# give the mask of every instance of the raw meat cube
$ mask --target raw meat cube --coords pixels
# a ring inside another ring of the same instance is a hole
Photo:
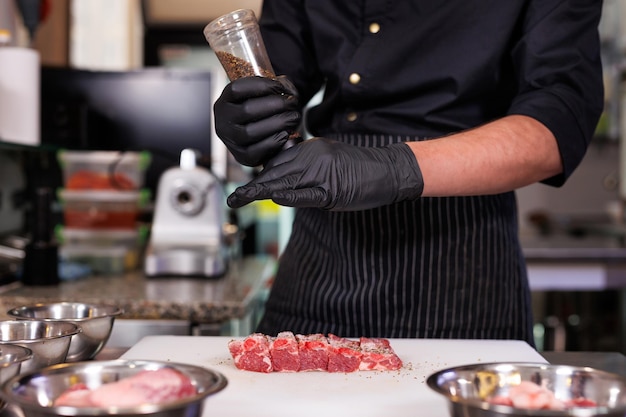
[[[231,340],[228,344],[229,350],[237,368],[243,370],[258,372],[268,373],[273,371],[272,361],[270,355],[270,341],[269,337],[260,333],[255,333],[248,336],[243,340]]]
[[[300,371],[326,371],[328,366],[329,354],[329,344],[327,338],[322,334],[315,334],[305,335],[297,334],[296,338],[298,342],[300,361]]]
[[[379,338],[374,338],[360,337],[360,350],[362,354],[359,370],[396,370],[402,368],[402,360],[396,355],[387,339]]]
[[[329,333],[328,339],[330,344],[329,353],[328,372],[354,372],[359,370],[362,354],[360,351],[359,341],[346,339]]]
[[[270,354],[274,372],[298,372],[300,368],[300,361],[298,345],[295,335],[289,331],[279,332],[276,338],[272,339],[270,347]]]

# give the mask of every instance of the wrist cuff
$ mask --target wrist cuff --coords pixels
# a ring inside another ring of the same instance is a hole
[[[388,146],[391,153],[391,157],[395,168],[394,171],[398,187],[398,193],[395,202],[407,200],[413,200],[419,198],[422,194],[424,186],[423,177],[417,159],[409,146],[404,143],[396,143]]]

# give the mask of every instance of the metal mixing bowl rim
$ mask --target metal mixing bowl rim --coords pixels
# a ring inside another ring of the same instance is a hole
[[[72,330],[65,331],[61,334],[57,334],[44,337],[29,339],[18,339],[4,340],[0,339],[0,344],[27,344],[62,338],[69,336],[73,336],[82,332],[82,328],[78,325],[69,321],[57,320],[41,320],[37,319],[35,320],[10,320],[0,321],[0,325],[5,324],[19,323],[21,325],[25,323],[42,323],[44,324],[57,323],[64,326],[71,325]]]
[[[208,368],[190,364],[166,361],[148,360],[133,360],[116,359],[104,361],[87,361],[71,363],[63,363],[46,367],[42,369],[15,376],[6,381],[0,388],[0,397],[5,401],[14,403],[24,410],[35,410],[52,415],[65,416],[97,416],[120,415],[146,415],[184,408],[192,404],[202,402],[207,397],[224,389],[228,385],[228,380],[222,373]],[[184,373],[185,369],[198,371],[211,374],[215,381],[213,385],[194,395],[160,404],[149,404],[133,407],[111,407],[107,408],[95,407],[45,406],[28,402],[18,396],[14,397],[11,390],[14,385],[20,386],[22,381],[40,377],[49,374],[60,373],[66,368],[77,368],[86,366],[135,368],[150,367],[169,368],[180,370]]]
[[[426,385],[432,390],[443,397],[451,403],[461,406],[468,406],[487,411],[497,412],[503,415],[522,416],[533,416],[540,417],[550,416],[561,417],[565,416],[586,417],[619,413],[626,416],[626,404],[615,407],[611,407],[603,406],[572,408],[565,410],[550,410],[542,409],[538,410],[517,408],[505,405],[497,404],[493,404],[477,398],[470,399],[452,396],[441,388],[437,383],[437,379],[442,375],[446,373],[494,367],[509,366],[531,368],[557,368],[567,370],[571,372],[579,371],[584,372],[590,372],[609,377],[618,380],[622,380],[626,386],[626,379],[617,374],[590,367],[569,365],[561,365],[537,362],[490,362],[469,364],[441,369],[428,375],[426,379]]]
[[[124,314],[124,310],[118,306],[106,304],[83,302],[54,302],[52,303],[38,303],[16,307],[9,309],[6,314],[17,319],[22,320],[60,321],[85,321],[102,318],[112,317],[116,317]],[[112,312],[105,314],[87,317],[73,318],[51,318],[29,317],[19,314],[19,310],[31,309],[50,306],[57,306],[55,305],[64,306],[72,306],[79,305],[107,309],[112,309]]]
[[[5,368],[25,361],[33,358],[34,354],[32,350],[26,347],[11,343],[3,343],[2,348],[6,347],[10,347],[16,350],[21,352],[19,355],[14,357],[14,360],[10,361],[4,361],[0,359],[0,368]],[[4,352],[0,352],[1,353],[0,358],[5,357],[4,356]]]

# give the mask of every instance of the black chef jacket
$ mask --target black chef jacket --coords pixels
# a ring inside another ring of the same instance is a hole
[[[601,13],[602,0],[264,0],[260,22],[263,35],[275,72],[289,76],[300,92],[303,104],[324,86],[324,100],[307,113],[308,130],[317,137],[333,133],[372,133],[428,137],[434,137],[473,127],[508,114],[520,114],[533,117],[548,127],[556,137],[564,166],[564,173],[545,182],[560,186],[580,162],[590,141],[603,106],[602,72],[597,27]]]
[[[565,171],[546,182],[561,185],[579,163],[590,141],[603,103],[602,76],[597,28],[602,2],[591,0],[264,0],[261,23],[264,38],[276,73],[286,75],[296,84],[304,103],[324,86],[324,99],[307,113],[308,131],[356,146],[383,146],[400,141],[421,140],[467,129],[509,114],[526,114],[544,123],[556,136]],[[269,334],[288,329],[300,333],[332,333],[344,336],[517,339],[533,344],[530,296],[523,254],[518,239],[517,210],[514,191],[500,194],[460,197],[427,197],[361,211],[336,212],[306,207],[296,210],[292,232],[282,256],[258,331]]]

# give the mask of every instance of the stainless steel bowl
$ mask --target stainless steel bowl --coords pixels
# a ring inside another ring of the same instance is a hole
[[[20,373],[22,363],[32,358],[33,354],[31,350],[22,346],[10,344],[0,344],[0,385]]]
[[[58,303],[38,304],[14,308],[8,311],[8,315],[18,320],[68,321],[78,325],[82,331],[78,334],[73,336],[65,362],[75,362],[92,359],[102,350],[110,336],[115,318],[124,312],[119,308],[114,306],[72,302],[60,302]]]
[[[196,417],[201,416],[205,400],[210,396],[222,390],[227,384],[226,378],[220,373],[201,367],[169,362],[134,360],[113,360],[111,361],[93,361],[74,363],[69,363],[48,367],[38,372],[16,376],[5,383],[0,392],[2,399],[19,407],[28,417],[75,416],[111,416]],[[125,408],[109,408],[53,406],[54,400],[63,392],[77,383],[85,383],[91,390],[103,384],[125,378],[144,370],[157,370],[162,368],[173,368],[185,374],[195,386],[197,394],[186,398],[158,405],[147,405]]]
[[[20,373],[22,363],[32,358],[33,355],[31,350],[22,346],[10,344],[2,344],[0,347],[0,385]],[[0,410],[3,410],[7,404],[5,401],[0,399]]]
[[[27,321],[13,320],[0,321],[0,346],[9,344],[13,344],[28,348],[32,351],[32,358],[27,360],[22,363],[20,372],[24,373],[38,370],[44,367],[64,362],[68,353],[72,337],[81,331],[80,327],[73,323],[56,321],[45,321],[31,320]]]
[[[551,417],[574,416],[582,417],[599,416],[626,416],[626,379],[618,375],[590,368],[536,363],[480,363],[440,370],[427,378],[427,384],[431,389],[445,397],[452,417],[515,417],[520,416]],[[584,398],[594,401],[597,405],[593,407],[576,407],[563,410],[536,410],[517,408],[510,406],[493,404],[486,399],[495,396],[506,396],[512,386],[518,385],[522,381],[531,381],[550,389],[560,401]]]

